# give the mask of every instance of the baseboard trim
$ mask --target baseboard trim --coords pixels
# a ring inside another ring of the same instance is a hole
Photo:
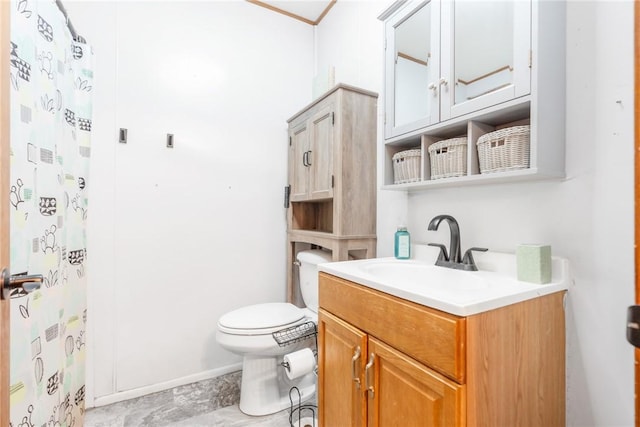
[[[87,405],[87,408],[95,407],[99,407],[119,402],[170,389],[176,387],[201,381],[210,379],[241,370],[242,368],[242,363],[237,363],[231,365],[206,371],[160,383],[134,389],[119,392],[109,395],[95,398],[93,402],[93,406]]]

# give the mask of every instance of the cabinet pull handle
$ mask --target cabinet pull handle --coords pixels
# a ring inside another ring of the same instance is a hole
[[[438,86],[434,83],[433,82],[428,85],[428,89],[433,90],[435,95],[437,92],[437,90]]]
[[[366,391],[369,392],[369,397],[373,398],[374,396],[374,389],[373,382],[370,378],[370,372],[373,372],[372,368],[374,364],[375,358],[375,354],[371,352],[369,360],[365,367],[365,383]]]
[[[355,383],[357,389],[360,389],[360,382],[361,382],[357,372],[357,362],[360,358],[361,353],[361,349],[360,346],[357,346],[354,354],[351,361],[352,379]]]
[[[308,153],[307,157],[307,164],[308,162],[307,166],[311,166],[312,164],[311,159],[310,155],[311,157],[312,151],[310,150],[306,152]]]
[[[444,78],[442,78],[439,80],[439,84],[442,85],[446,86],[448,85],[448,81]]]
[[[307,151],[303,153],[302,162],[303,162],[303,166],[310,166],[307,163],[307,159],[308,151]]]

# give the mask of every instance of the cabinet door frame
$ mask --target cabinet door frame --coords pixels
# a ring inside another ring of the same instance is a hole
[[[438,90],[428,90],[430,115],[411,122],[396,126],[395,121],[396,110],[395,106],[396,100],[395,88],[396,74],[396,63],[397,59],[395,29],[429,3],[431,7],[430,37],[431,41],[430,74],[429,81],[424,83],[427,88],[431,84],[437,85],[440,74],[440,0],[412,0],[385,23],[385,115],[384,126],[386,139],[401,135],[408,132],[440,122],[440,102]]]
[[[455,16],[454,11],[456,0],[451,1],[444,1],[441,7],[442,21],[441,56],[441,74],[448,84],[440,84],[440,122],[467,114],[523,96],[530,94],[531,86],[532,24],[532,2],[537,0],[521,0],[513,2],[513,50],[513,84],[461,103],[455,104],[455,48]]]

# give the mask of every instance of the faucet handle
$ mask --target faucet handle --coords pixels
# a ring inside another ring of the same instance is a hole
[[[464,264],[471,265],[475,266],[475,261],[472,254],[472,250],[473,251],[485,252],[489,250],[487,248],[473,247],[468,249],[465,253],[463,257],[462,263]]]
[[[449,261],[449,256],[448,256],[446,247],[442,244],[432,243],[428,243],[429,246],[437,247],[440,248],[440,252],[437,261]]]

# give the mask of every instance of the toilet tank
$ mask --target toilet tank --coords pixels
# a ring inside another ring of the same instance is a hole
[[[297,259],[299,262],[299,281],[301,294],[306,307],[315,313],[318,311],[318,271],[317,266],[318,264],[332,261],[332,256],[331,252],[315,249],[314,250],[302,251],[297,254]]]

